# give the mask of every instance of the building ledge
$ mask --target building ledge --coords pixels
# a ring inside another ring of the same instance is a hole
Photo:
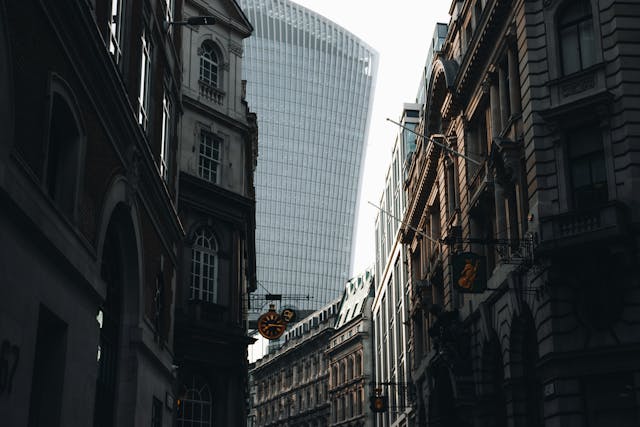
[[[624,237],[628,229],[628,209],[624,204],[617,202],[611,202],[602,206],[587,210],[574,211],[540,218],[540,244],[537,252],[547,252],[585,245],[601,243],[606,240],[616,240]]]

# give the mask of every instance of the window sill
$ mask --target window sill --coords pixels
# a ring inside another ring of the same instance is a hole
[[[559,108],[563,106],[585,98],[589,97],[606,89],[605,70],[603,62],[580,71],[548,81],[547,85],[551,98],[551,104],[552,108]]]

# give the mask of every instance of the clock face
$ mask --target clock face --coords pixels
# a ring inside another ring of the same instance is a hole
[[[278,339],[284,332],[286,327],[286,323],[277,312],[273,311],[269,311],[261,316],[258,320],[258,332],[264,337],[271,340]]]

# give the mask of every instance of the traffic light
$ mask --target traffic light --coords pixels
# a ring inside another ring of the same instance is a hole
[[[387,396],[382,396],[380,388],[375,388],[374,395],[370,396],[370,406],[371,410],[375,413],[379,413],[386,412],[388,408],[388,400]]]

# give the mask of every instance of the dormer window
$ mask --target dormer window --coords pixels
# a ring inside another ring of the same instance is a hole
[[[595,53],[595,44],[592,13],[588,0],[570,0],[565,8],[560,12],[558,20],[558,32],[563,73],[566,75],[588,68],[596,62]]]

